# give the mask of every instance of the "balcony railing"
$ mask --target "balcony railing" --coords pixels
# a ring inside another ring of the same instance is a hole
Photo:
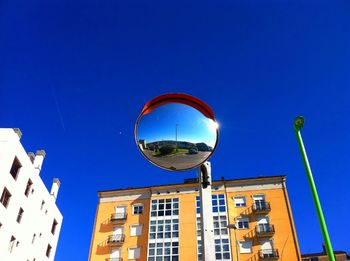
[[[124,234],[115,234],[117,235],[112,235],[108,236],[107,243],[108,244],[112,245],[117,244],[122,244],[124,242],[125,236]]]
[[[112,214],[111,215],[111,219],[110,217],[111,222],[116,222],[125,221],[127,217],[127,213],[114,213]]]
[[[255,201],[257,202],[253,203],[252,210],[257,213],[266,213],[270,211],[271,211],[270,203],[269,202],[261,201]]]
[[[120,257],[116,257],[114,258],[107,258],[104,260],[109,261],[120,261],[124,260]]]
[[[270,250],[259,250],[259,260],[277,260],[279,258],[279,254],[277,249],[272,249]]]
[[[256,235],[259,237],[261,237],[272,236],[275,232],[274,225],[270,224],[258,224],[255,228]]]

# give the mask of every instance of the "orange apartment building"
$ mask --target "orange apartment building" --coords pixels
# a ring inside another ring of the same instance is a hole
[[[154,261],[191,261],[202,260],[201,251],[199,201],[198,185],[195,179],[186,181],[182,184],[175,184],[136,188],[119,189],[98,192],[99,201],[96,214],[89,256],[89,261],[124,261],[131,260]],[[286,180],[285,176],[273,176],[230,180],[212,181],[212,196],[215,242],[215,248],[216,260],[235,260],[244,261],[267,260],[283,260],[288,261],[301,260],[300,252],[291,209],[285,184]]]

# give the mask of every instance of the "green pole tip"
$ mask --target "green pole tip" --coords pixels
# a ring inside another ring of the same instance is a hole
[[[304,118],[301,116],[299,116],[295,118],[294,123],[294,128],[297,132],[298,131],[303,127],[304,123]]]

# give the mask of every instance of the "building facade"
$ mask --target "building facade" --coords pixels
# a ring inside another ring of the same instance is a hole
[[[185,183],[141,188],[132,188],[98,192],[99,201],[96,214],[89,256],[89,261],[123,261],[130,260],[165,261],[175,261],[202,260],[200,230],[200,206],[198,184],[187,180]],[[276,176],[231,180],[213,181],[212,191],[215,255],[217,260],[286,260],[290,261],[301,260],[299,248],[291,210],[285,184],[285,176]]]
[[[19,129],[0,129],[0,153],[1,157],[0,174],[0,260],[9,261],[31,261],[54,260],[57,245],[63,217],[55,203],[60,185],[59,179],[54,179],[50,193],[39,176],[45,155],[45,151],[41,150],[37,151],[36,154],[26,152],[20,141],[22,135]]]
[[[323,252],[316,253],[302,254],[302,261],[329,261],[329,259],[325,249],[324,248]],[[346,251],[333,251],[334,254],[337,261],[348,261],[350,260],[350,256],[348,255]]]

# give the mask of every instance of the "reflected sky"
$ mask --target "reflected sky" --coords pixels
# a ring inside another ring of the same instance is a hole
[[[217,125],[214,121],[206,117],[200,112],[188,105],[176,103],[168,103],[170,104],[163,105],[155,109],[150,113],[143,116],[139,123],[138,130],[138,139],[144,139],[147,143],[164,140],[176,140],[176,128],[177,130],[177,141],[185,141],[195,143],[203,142],[212,147],[214,147],[216,143],[217,135],[216,133]]]

